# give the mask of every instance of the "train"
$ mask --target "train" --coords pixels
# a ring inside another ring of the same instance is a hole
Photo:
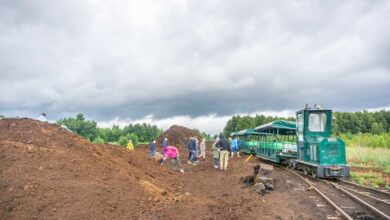
[[[231,133],[232,138],[238,138],[240,143],[240,150],[245,153],[250,154],[262,159],[287,166],[292,169],[302,170],[306,174],[321,178],[347,178],[350,174],[350,166],[347,164],[345,143],[341,138],[331,136],[332,130],[332,110],[328,109],[323,109],[321,105],[316,105],[312,108],[307,106],[303,109],[296,112],[296,121],[291,121],[279,120],[270,122],[251,129],[247,129]]]

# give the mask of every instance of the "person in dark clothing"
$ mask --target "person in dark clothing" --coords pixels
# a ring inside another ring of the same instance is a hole
[[[197,152],[197,148],[196,139],[193,137],[192,136],[190,143],[191,158],[190,162],[191,160],[192,165],[196,165],[199,161],[198,162]]]
[[[188,154],[188,159],[187,163],[191,164],[191,160],[190,162],[192,156],[191,149],[191,137],[187,138],[186,138],[185,142],[185,146],[187,147],[189,153]]]
[[[220,149],[220,169],[223,170],[227,170],[229,154],[230,149],[230,145],[228,141],[226,140],[222,134],[219,136],[220,140],[216,143],[216,147]]]
[[[168,139],[167,138],[163,138],[165,139],[163,140],[161,145],[162,147],[162,155],[166,154],[165,153],[166,148],[168,145]]]

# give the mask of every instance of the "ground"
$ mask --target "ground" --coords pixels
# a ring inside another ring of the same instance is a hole
[[[95,145],[80,137],[57,126],[28,119],[9,119],[0,121],[0,219],[181,219],[325,219],[329,216],[338,215],[316,193],[307,188],[303,181],[282,169],[275,167],[273,174],[275,190],[263,196],[254,192],[253,188],[242,184],[239,179],[253,173],[253,165],[264,162],[254,158],[247,162],[244,157],[231,159],[227,171],[215,170],[212,165],[211,151],[207,151],[207,158],[197,166],[185,164],[187,153],[185,149],[180,148],[181,157],[185,170],[184,174],[174,171],[168,171],[167,163],[162,166],[149,157],[148,149],[144,147],[133,151],[109,145]]]

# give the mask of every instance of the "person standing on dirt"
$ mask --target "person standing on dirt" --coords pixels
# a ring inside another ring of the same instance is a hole
[[[46,115],[46,113],[43,113],[36,119],[43,122],[47,122]]]
[[[231,140],[231,158],[233,158],[235,152],[237,155],[237,157],[241,157],[239,155],[239,151],[238,140],[237,138],[233,138],[235,139]]]
[[[218,167],[219,163],[220,153],[220,150],[217,146],[216,148],[216,144],[219,140],[219,138],[218,136],[212,146],[213,157],[214,161],[214,168],[216,169],[220,168]]]
[[[205,140],[203,137],[202,140],[200,143],[200,153],[199,158],[203,158],[203,160],[205,160],[206,152],[206,145]]]
[[[191,153],[191,157],[190,162],[192,165],[197,165],[199,161],[198,162],[197,151],[196,141],[195,137],[192,137],[191,140],[190,149]]]
[[[192,137],[187,137],[185,143],[186,146],[188,150],[188,159],[187,163],[191,164],[192,153],[191,150],[191,141]]]
[[[220,169],[225,171],[227,170],[229,154],[230,149],[230,145],[228,141],[226,140],[222,134],[220,134],[219,138],[221,139],[216,143],[216,147],[220,149]]]
[[[154,139],[150,146],[150,154],[151,158],[154,158],[155,156],[156,151],[155,153],[156,147],[156,142]]]
[[[167,159],[168,158],[170,159],[170,163],[169,170],[172,170],[175,165],[180,171],[180,172],[184,173],[184,169],[182,167],[180,160],[179,153],[177,148],[173,146],[167,146],[165,150],[165,152],[164,156],[160,161],[160,165],[163,165],[163,161]]]
[[[162,147],[162,153],[164,156],[166,148],[168,145],[168,139],[167,138],[163,138],[165,139],[163,140],[161,145]]]

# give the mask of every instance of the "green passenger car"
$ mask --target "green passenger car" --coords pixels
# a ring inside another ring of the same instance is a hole
[[[238,138],[239,142],[240,151],[249,154],[255,153],[255,151],[258,145],[257,138],[257,137],[259,133],[257,132],[253,129],[246,129],[237,132],[233,132],[231,135],[231,137],[236,138]]]
[[[257,139],[257,145],[255,155],[260,158],[278,163],[292,164],[297,155],[296,135],[295,134],[296,126],[295,122],[291,121],[278,120],[256,127],[254,130],[258,132]]]

